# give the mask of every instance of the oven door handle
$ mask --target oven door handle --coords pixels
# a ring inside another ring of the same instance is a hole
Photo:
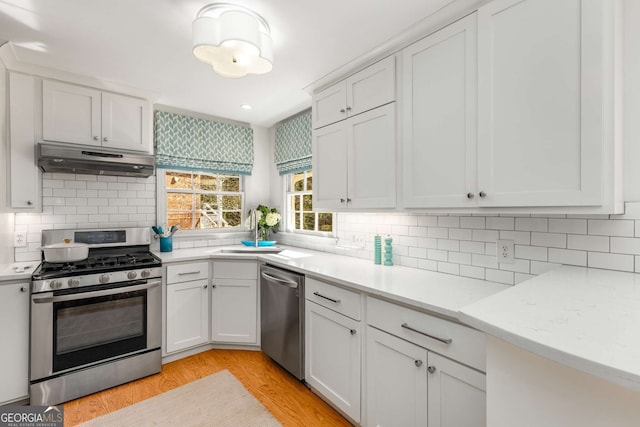
[[[88,292],[57,296],[45,297],[40,297],[34,296],[31,300],[35,303],[48,303],[68,301],[105,296],[126,292],[130,292],[154,288],[161,285],[161,281],[154,281],[144,284],[117,288],[98,291]]]

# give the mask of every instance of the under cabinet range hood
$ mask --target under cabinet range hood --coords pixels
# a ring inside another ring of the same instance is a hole
[[[126,153],[110,150],[106,150],[99,147],[94,148],[82,147],[73,147],[39,143],[37,147],[37,160],[39,168],[44,172],[54,172],[101,175],[140,177],[148,177],[154,174],[155,157],[149,154],[139,153]]]

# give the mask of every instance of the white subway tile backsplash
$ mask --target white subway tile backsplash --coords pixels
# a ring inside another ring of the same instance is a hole
[[[587,219],[549,219],[549,232],[556,233],[584,234],[587,234]]]
[[[534,277],[536,276],[530,274],[518,273],[516,271],[514,278],[514,284],[517,284],[525,281]]]
[[[441,261],[448,261],[447,252],[443,250],[433,249],[428,249],[427,252],[427,258],[432,260]]]
[[[408,234],[409,236],[418,237],[426,237],[427,235],[427,228],[425,227],[413,226],[409,226],[408,230]]]
[[[609,245],[610,238],[607,236],[576,235],[575,235],[569,234],[567,242],[567,248],[570,249],[607,252],[609,251],[610,243]]]
[[[430,248],[434,249],[437,248],[437,243],[438,239],[432,238],[418,238],[417,241],[417,246],[419,247],[426,248]]]
[[[410,257],[419,258],[426,258],[427,256],[427,248],[409,247],[408,250],[408,254]]]
[[[520,231],[548,232],[548,218],[515,218],[515,230]]]
[[[460,271],[460,266],[461,265],[452,263],[444,262],[438,262],[437,265],[438,270],[437,271],[444,273],[456,275],[459,275]]]
[[[514,247],[514,252],[515,258],[519,258],[524,259],[542,261],[548,261],[548,253],[547,255],[548,248],[544,247],[530,246],[520,245],[516,244]]]
[[[626,254],[640,255],[640,239],[634,238],[615,237],[611,237],[610,240],[611,252],[615,253]]]
[[[530,273],[536,275],[542,274],[559,266],[560,264],[548,262],[536,261],[531,261],[530,269]]]
[[[448,261],[453,263],[460,264],[465,264],[470,265],[471,263],[471,254],[462,252],[449,252],[448,255]]]
[[[438,239],[438,249],[449,251],[454,251],[459,252],[460,250],[460,242],[456,240],[440,239]]]
[[[428,227],[427,230],[427,236],[433,238],[443,239],[447,239],[448,237],[448,228],[434,227]]]
[[[634,272],[634,255],[629,255],[608,253],[596,252],[588,252],[588,267],[616,270]]]
[[[486,217],[486,229],[503,230],[514,230],[515,224],[513,217]]]
[[[417,221],[418,219],[417,224],[418,226],[427,227],[437,227],[438,223],[438,217],[436,216],[422,215],[424,216],[418,216]]]
[[[492,269],[486,269],[486,280],[501,283],[507,284],[511,285],[514,284],[514,272]]]
[[[485,245],[483,242],[467,241],[461,241],[460,244],[460,251],[462,252],[480,254],[484,254],[485,252]]]
[[[587,251],[570,250],[564,249],[548,248],[548,260],[555,263],[572,265],[583,266],[587,265]]]
[[[472,254],[472,265],[480,267],[484,267],[497,269],[499,266],[497,260],[495,256],[476,254]]]
[[[547,233],[531,232],[531,246],[541,246],[561,248],[566,248],[567,242],[567,238],[566,234],[554,233]]]
[[[593,235],[601,235],[625,237],[634,237],[634,220],[602,220],[590,219],[588,222],[588,234]]]
[[[397,235],[403,235],[407,236],[409,234],[408,230],[408,226],[398,225],[393,225],[392,228],[392,234]]]
[[[460,265],[460,275],[462,276],[479,279],[484,280],[485,278],[485,268],[478,267],[466,265]]]
[[[522,273],[530,273],[530,261],[523,259],[515,259],[513,263],[499,263],[499,267],[501,270],[517,272]]]
[[[529,245],[531,240],[531,235],[529,232],[517,231],[500,231],[499,235],[501,240],[513,240],[515,244]]]
[[[437,261],[435,261],[427,259],[418,259],[417,262],[417,267],[421,269],[433,271],[437,271]]]
[[[476,241],[489,242],[496,242],[499,238],[499,232],[495,230],[474,229],[472,233],[472,240]]]
[[[452,216],[439,216],[438,219],[438,227],[451,228],[456,228],[460,227],[460,217]]]
[[[483,229],[485,228],[485,217],[460,217],[460,228]]]
[[[472,230],[468,229],[458,228],[452,228],[450,229],[449,230],[449,238],[455,240],[471,240],[472,238]]]

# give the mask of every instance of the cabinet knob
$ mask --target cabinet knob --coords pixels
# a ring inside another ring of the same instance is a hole
[[[343,198],[341,198],[339,199],[340,203],[344,203],[345,201],[345,199]]]
[[[480,191],[479,196],[482,198],[486,197],[486,193],[484,191]]]
[[[93,140],[98,141],[99,139],[99,137],[98,136],[94,136],[93,139]]]
[[[346,199],[347,203],[350,203],[352,200],[349,198]]]
[[[349,107],[348,105],[346,108],[346,111],[350,111],[351,109],[350,105]]]
[[[474,196],[474,194],[470,192],[469,193],[468,192],[466,196],[468,199],[472,199]]]
[[[422,360],[415,360],[414,362],[416,367],[418,367],[422,366],[423,363]]]
[[[355,335],[356,334],[356,330],[354,329],[350,329],[350,333],[351,335]]]
[[[33,202],[29,200],[27,201],[27,205],[31,206],[32,204],[33,206]]]
[[[436,367],[434,366],[428,366],[427,371],[428,369],[428,372],[432,374],[436,371]]]
[[[20,289],[20,292],[27,292],[27,288],[26,286],[22,286]]]
[[[212,288],[216,288],[216,285],[214,284],[211,285]]]
[[[341,114],[342,113],[345,113],[347,111],[343,108],[339,110]]]
[[[209,285],[203,285],[203,289],[206,289],[208,286]]]
[[[108,138],[106,137],[104,137],[103,140],[104,142],[108,142]]]

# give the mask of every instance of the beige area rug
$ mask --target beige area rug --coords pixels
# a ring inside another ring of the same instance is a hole
[[[82,424],[87,427],[176,426],[188,427],[193,426],[255,426],[282,426],[265,407],[249,393],[239,381],[228,370],[224,370],[122,409],[99,417]]]

